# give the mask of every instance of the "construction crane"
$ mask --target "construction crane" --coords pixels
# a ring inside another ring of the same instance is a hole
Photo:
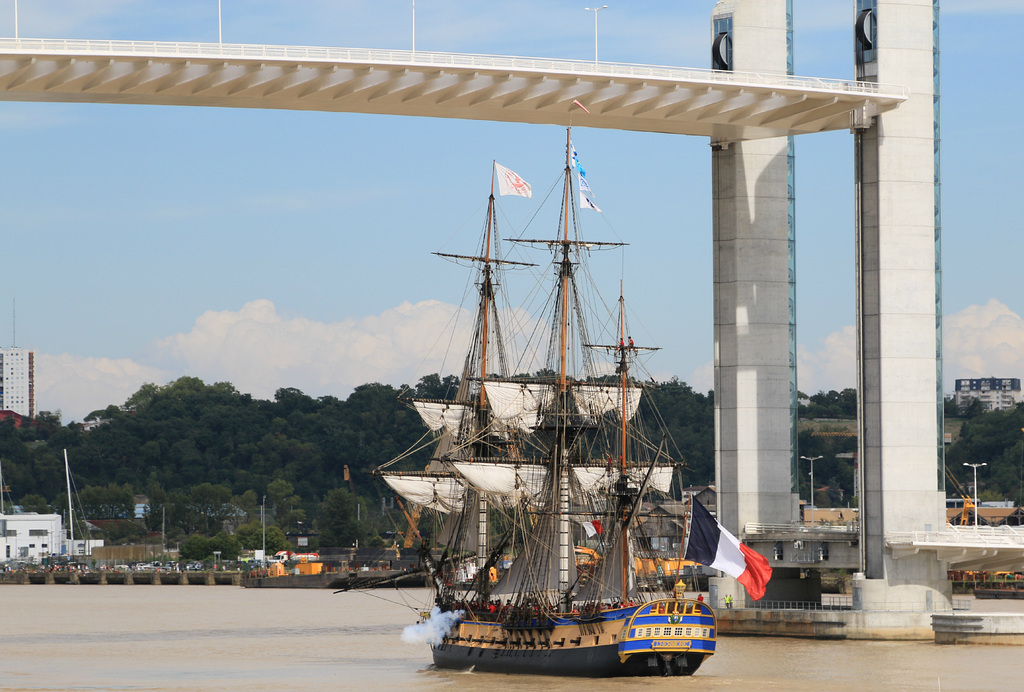
[[[960,495],[963,501],[963,506],[959,523],[962,527],[970,524],[971,513],[975,512],[975,505],[970,496],[960,483],[951,472],[948,466],[945,466],[945,473],[947,478],[953,486],[956,493]]]
[[[396,496],[395,498],[400,508],[408,522],[408,527],[404,534],[404,539],[403,548],[407,549],[413,547],[414,537],[419,539],[422,543],[423,540],[417,528],[418,521],[421,514],[421,507],[415,506],[411,514],[406,509],[400,498]]]

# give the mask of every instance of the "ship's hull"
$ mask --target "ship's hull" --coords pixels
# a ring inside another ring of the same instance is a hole
[[[440,668],[511,674],[526,674],[583,677],[658,676],[693,675],[709,654],[693,652],[673,654],[665,657],[660,654],[632,655],[624,662],[620,660],[618,646],[613,644],[573,650],[497,650],[469,645],[441,644],[433,648],[433,663]]]
[[[717,629],[713,612],[703,603],[670,599],[603,614],[601,618],[587,622],[574,622],[568,619],[556,620],[537,627],[508,626],[493,622],[461,621],[441,643],[432,646],[434,664],[440,668],[499,673],[591,677],[692,675],[715,650]]]

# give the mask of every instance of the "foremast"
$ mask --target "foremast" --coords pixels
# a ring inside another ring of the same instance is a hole
[[[505,429],[493,417],[486,393],[486,380],[494,367],[499,377],[507,378],[508,364],[496,307],[496,268],[507,265],[526,267],[534,264],[497,258],[497,223],[495,201],[496,162],[492,162],[492,173],[482,242],[478,255],[465,255],[437,252],[433,254],[458,262],[469,262],[479,267],[479,293],[472,340],[464,361],[458,388],[453,398],[436,400],[408,399],[430,429],[441,434],[426,474],[381,473],[388,485],[411,501],[445,513],[460,514],[471,527],[459,527],[454,540],[475,552],[479,591],[483,593],[488,585],[487,570],[489,555],[489,504],[484,494],[470,489],[454,468],[456,461],[517,456],[509,452],[514,443]],[[407,494],[409,489],[419,492],[419,497]],[[412,488],[413,484],[425,485],[426,489]]]

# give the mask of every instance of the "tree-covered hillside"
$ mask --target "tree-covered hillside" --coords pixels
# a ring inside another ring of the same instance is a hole
[[[130,518],[134,510],[132,495],[146,495],[150,504],[149,529],[159,530],[166,522],[168,536],[214,535],[228,518],[237,523],[256,521],[264,504],[273,524],[286,532],[315,528],[341,540],[369,537],[392,528],[387,517],[381,516],[381,497],[368,472],[413,448],[419,448],[402,461],[400,469],[424,468],[431,448],[419,416],[399,400],[400,389],[376,383],[358,386],[347,399],[310,397],[295,389],[279,389],[272,401],[255,399],[226,383],[207,384],[187,376],[164,386],[146,384],[122,406],[112,405],[87,417],[101,423],[87,431],[76,425],[62,427],[53,414],[40,413],[35,427],[17,430],[9,420],[0,425],[0,458],[5,482],[14,501],[33,511],[66,507],[64,455],[66,449],[80,504],[90,519]],[[712,400],[674,379],[648,391],[667,422],[673,447],[670,453],[690,464],[684,483],[710,483],[714,474]],[[439,398],[453,395],[458,378],[430,375],[402,393],[404,397]]]

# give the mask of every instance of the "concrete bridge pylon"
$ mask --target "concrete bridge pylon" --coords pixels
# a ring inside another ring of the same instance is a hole
[[[943,484],[938,109],[938,0],[855,0],[855,66],[857,83],[892,83],[907,86],[910,99],[898,109],[851,121],[855,155],[857,339],[859,430],[860,571],[856,584],[858,602],[904,610],[948,610],[952,605],[945,564],[934,552],[895,555],[886,537],[896,533],[942,531],[945,525]],[[750,142],[712,141],[714,214],[716,457],[720,521],[742,536],[747,524],[786,524],[797,520],[795,236],[792,144],[781,137]],[[717,69],[759,70],[782,73],[792,70],[792,0],[722,0],[712,13],[713,63]],[[773,600],[816,600],[821,592],[776,554],[779,565],[766,598]],[[719,586],[743,597],[726,579]]]

